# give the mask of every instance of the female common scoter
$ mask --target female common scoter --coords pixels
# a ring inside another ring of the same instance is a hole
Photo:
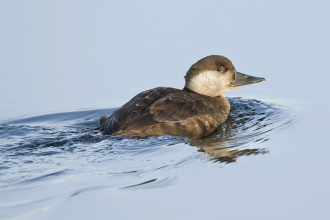
[[[192,65],[186,74],[185,79],[185,86],[182,90],[173,88],[160,87],[142,92],[134,97],[109,117],[103,116],[100,121],[100,130],[107,135],[118,135],[143,137],[168,134],[175,135],[183,135],[194,138],[198,138],[206,136],[210,134],[220,125],[225,122],[230,111],[230,102],[221,94],[237,87],[249,84],[260,82],[266,80],[263,78],[251,76],[237,72],[231,61],[225,57],[218,55],[213,55],[204,58]]]

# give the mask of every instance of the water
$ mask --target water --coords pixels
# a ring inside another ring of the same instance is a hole
[[[90,110],[75,112],[52,114],[7,121],[0,126],[0,137],[2,141],[0,145],[0,184],[1,192],[0,212],[4,218],[25,217],[30,215],[35,217],[56,207],[58,203],[88,193],[116,190],[141,190],[168,187],[181,181],[181,169],[199,166],[221,167],[226,164],[236,162],[241,156],[262,155],[270,153],[265,144],[273,137],[291,127],[296,120],[292,109],[282,106],[250,99],[230,98],[232,109],[228,120],[211,135],[202,139],[190,139],[183,137],[171,136],[151,137],[144,139],[104,136],[99,131],[91,129],[98,126],[100,116],[111,114],[115,109]]]
[[[299,1],[295,0],[267,2],[258,0],[246,1],[173,1],[159,2],[141,1],[134,3],[106,1],[17,1],[0,1],[0,215],[0,219],[233,219],[330,219],[329,119],[330,105],[328,100],[330,75],[328,69],[330,50],[329,2],[320,0],[313,1]],[[184,84],[183,76],[195,61],[212,54],[219,54],[230,58],[239,72],[266,78],[265,82],[242,87],[225,94],[231,101],[233,109],[227,123],[209,137],[199,140],[168,136],[139,139],[105,137],[90,128],[98,127],[98,120],[101,115],[108,115],[141,91],[161,86],[182,88]]]

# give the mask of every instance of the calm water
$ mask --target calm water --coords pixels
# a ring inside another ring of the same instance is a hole
[[[251,99],[231,98],[232,111],[226,123],[219,127],[215,133],[204,139],[191,139],[173,136],[151,137],[144,139],[104,136],[100,132],[89,129],[98,126],[100,116],[111,113],[115,109],[93,110],[45,115],[4,122],[0,127],[0,137],[2,141],[0,145],[0,157],[1,195],[0,212],[3,217],[7,218],[20,217],[18,218],[44,216],[59,205],[63,205],[76,197],[83,197],[87,194],[92,193],[101,194],[105,191],[143,190],[168,187],[179,183],[185,169],[193,167],[214,167],[216,171],[227,164],[235,162],[241,157],[269,154],[266,143],[271,139],[291,127],[295,120],[294,114],[290,108]]]
[[[267,2],[259,0],[245,1],[172,1],[160,2],[140,1],[133,3],[106,1],[12,1],[0,1],[0,219],[213,219],[330,219],[330,132],[329,71],[330,47],[329,2],[320,0],[312,1],[295,0]],[[230,58],[239,72],[266,78],[265,82],[236,89],[227,94],[233,107],[230,117],[212,136],[199,140],[169,136],[135,139],[104,136],[91,129],[97,127],[100,116],[109,114],[139,92],[160,86],[182,88],[184,84],[183,76],[195,61],[212,54],[219,54]]]

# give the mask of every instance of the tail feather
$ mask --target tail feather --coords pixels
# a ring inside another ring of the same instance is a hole
[[[103,129],[101,130],[100,128],[101,132],[103,130],[103,134],[106,135],[110,135],[117,129],[119,125],[117,121],[112,117],[108,118],[105,122],[104,120]],[[101,119],[102,121],[102,118]],[[101,126],[102,128],[102,125]]]

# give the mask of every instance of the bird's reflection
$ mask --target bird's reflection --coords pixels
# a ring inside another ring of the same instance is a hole
[[[294,120],[293,114],[289,109],[276,105],[255,100],[238,98],[229,98],[231,105],[231,112],[226,122],[219,127],[212,135],[201,139],[194,139],[189,141],[190,145],[198,147],[200,151],[209,154],[212,158],[212,160],[224,163],[231,163],[236,161],[239,156],[262,155],[270,152],[264,147],[263,143],[268,141],[271,133],[285,129],[289,125],[291,125]]]
[[[236,119],[231,116],[229,116],[228,120],[221,126],[211,135],[205,138],[201,139],[194,139],[189,142],[190,145],[198,147],[200,152],[206,153],[210,155],[214,161],[217,161],[223,163],[229,163],[236,162],[237,158],[241,156],[260,155],[265,154],[270,152],[266,148],[254,148],[253,143],[260,141],[267,141],[268,139],[262,137],[252,142],[251,139],[247,134],[244,141],[244,137],[238,137],[240,127],[243,126],[240,116]],[[249,144],[250,141],[251,145],[243,147],[243,145]],[[237,138],[237,140],[234,139]]]

